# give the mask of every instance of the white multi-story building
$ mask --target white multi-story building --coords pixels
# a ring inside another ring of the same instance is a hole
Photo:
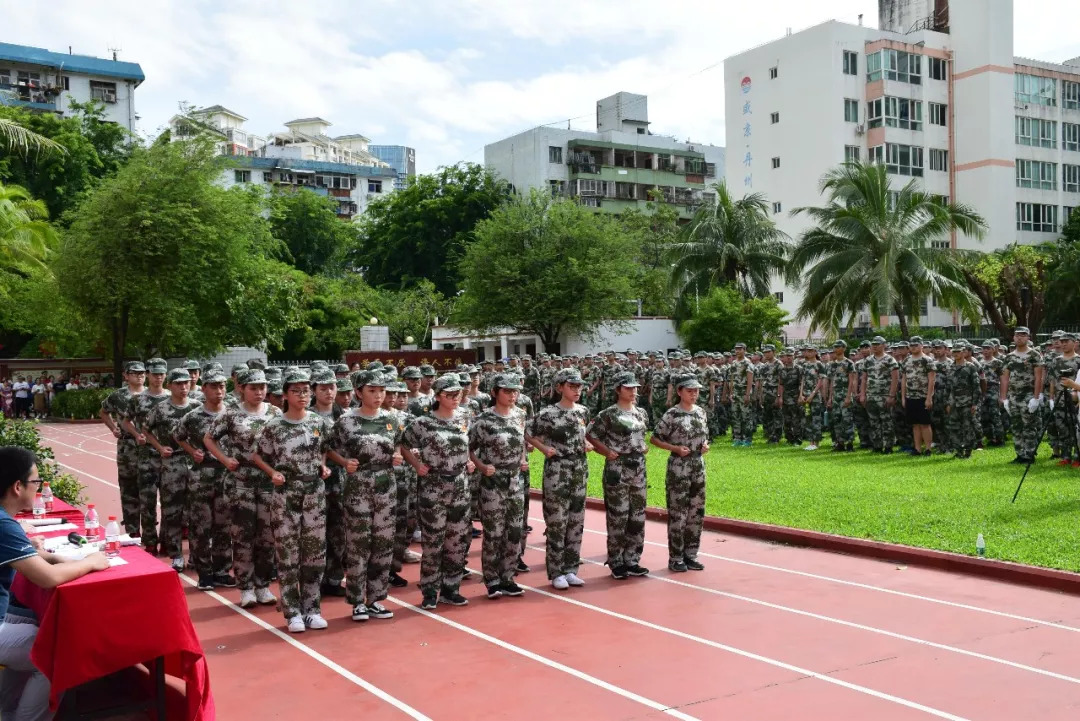
[[[1013,57],[1013,0],[879,0],[879,29],[830,21],[730,57],[724,62],[728,186],[767,195],[778,226],[794,239],[809,226],[805,216],[790,217],[790,209],[822,204],[818,183],[824,172],[851,158],[885,163],[898,188],[913,178],[926,190],[972,206],[987,220],[989,231],[982,243],[959,234],[936,241],[954,247],[992,250],[1016,243],[1032,244],[1052,239],[1080,200],[1080,58],[1058,64]],[[929,298],[918,319],[921,325],[951,325],[957,320]],[[797,292],[778,279],[774,292],[792,316],[800,303]],[[807,327],[798,321],[787,328],[790,338],[805,338]],[[855,319],[856,325],[880,324],[865,313]]]
[[[134,132],[137,119],[134,102],[134,90],[146,79],[139,64],[117,60],[114,52],[112,60],[83,55],[50,51],[42,48],[5,43],[0,43],[0,90],[8,91],[0,100],[0,104],[23,106],[38,112],[51,112],[61,116],[72,114],[71,101],[83,103],[93,100],[104,105],[104,118]]]
[[[538,127],[485,146],[485,165],[520,192],[532,188],[548,188],[553,194],[569,196],[601,211],[617,213],[629,208],[646,209],[650,191],[660,191],[662,200],[677,205],[681,218],[687,219],[700,204],[715,195],[707,189],[724,167],[724,148],[702,143],[682,142],[673,137],[653,134],[649,129],[647,96],[621,92],[597,102],[597,132],[565,130],[544,126]]]

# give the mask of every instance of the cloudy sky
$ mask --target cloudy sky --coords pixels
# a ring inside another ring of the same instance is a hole
[[[484,144],[543,123],[594,130],[595,100],[621,90],[649,94],[650,117],[657,132],[722,145],[724,137],[723,58],[830,18],[854,23],[862,12],[868,25],[877,25],[877,0],[658,0],[416,0],[285,2],[274,0],[163,1],[53,0],[47,3],[0,0],[0,41],[101,56],[118,47],[120,58],[140,63],[147,78],[135,95],[142,133],[151,136],[159,132],[182,100],[198,106],[222,104],[248,117],[247,129],[264,135],[291,118],[318,115],[333,122],[333,134],[364,133],[375,142],[415,146],[421,172],[461,160],[482,162]],[[1076,0],[1016,0],[1015,54],[1053,61],[1080,56],[1080,3]]]

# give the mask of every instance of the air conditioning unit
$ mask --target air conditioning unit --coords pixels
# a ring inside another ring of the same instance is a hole
[[[115,92],[105,91],[103,95],[104,102],[109,103],[117,103],[117,96]]]
[[[855,131],[856,135],[864,135],[865,131],[865,126],[862,124],[857,124],[855,127]]]

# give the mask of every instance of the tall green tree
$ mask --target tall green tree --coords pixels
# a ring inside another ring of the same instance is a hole
[[[1072,324],[1080,317],[1080,285],[1077,281],[1080,276],[1080,211],[1074,210],[1063,228],[1062,236],[1054,242],[1045,244],[1043,249],[1048,257],[1046,297],[1047,321],[1057,324]]]
[[[1027,326],[1034,334],[1042,325],[1047,313],[1048,269],[1051,263],[1051,255],[1046,249],[1015,244],[989,253],[969,253],[963,260],[961,267],[966,284],[979,300],[982,314],[1002,337],[1010,338],[1016,325]]]
[[[897,315],[903,338],[909,337],[909,319],[916,317],[922,300],[933,294],[944,307],[960,310],[969,316],[977,316],[977,300],[965,283],[957,252],[933,247],[932,241],[948,238],[953,230],[981,239],[987,227],[983,218],[970,207],[959,203],[949,203],[920,189],[914,180],[895,190],[883,164],[847,163],[824,174],[819,189],[827,197],[825,206],[797,208],[793,213],[807,215],[815,225],[801,235],[792,251],[787,271],[788,283],[802,287],[803,297],[797,315],[810,321],[810,329],[837,333],[846,319],[848,323],[865,306],[874,317]]]
[[[736,342],[743,342],[754,348],[764,340],[779,337],[782,327],[787,321],[786,315],[772,296],[760,298],[747,298],[735,287],[729,285],[714,288],[696,304],[694,314],[681,324],[678,331],[686,346],[693,352],[704,350],[708,351],[733,347]]]
[[[361,269],[368,283],[375,287],[408,288],[423,279],[430,280],[439,292],[448,297],[457,294],[460,277],[458,266],[472,240],[475,226],[509,197],[510,187],[477,164],[461,164],[439,169],[438,173],[420,175],[406,188],[374,201],[360,221],[360,235],[347,260],[349,267]]]
[[[56,244],[57,235],[48,221],[48,212],[43,202],[33,198],[25,188],[0,183],[0,271],[15,272],[35,267],[44,268],[45,261]],[[0,276],[0,293],[3,289],[3,280]]]
[[[637,239],[623,230],[617,218],[592,211],[569,200],[554,200],[549,194],[533,191],[528,197],[516,197],[476,225],[474,242],[468,247],[460,267],[464,291],[457,301],[450,321],[466,329],[481,332],[504,326],[538,335],[547,349],[555,349],[565,333],[574,332],[591,338],[605,322],[621,328],[633,309]]]
[[[662,195],[659,191],[651,191],[650,196],[654,198],[659,195],[661,200],[651,199],[646,207],[647,213],[634,209],[621,213],[619,218],[625,232],[633,235],[637,238],[639,245],[636,255],[637,265],[634,281],[636,296],[641,302],[642,314],[646,316],[665,316],[673,314],[675,303],[671,291],[671,265],[668,257],[671,246],[677,240],[679,231],[678,214],[673,205],[662,202]]]
[[[269,199],[271,231],[288,249],[288,258],[297,269],[309,274],[333,274],[341,271],[346,251],[357,244],[357,226],[337,217],[337,204],[333,199],[322,196],[309,189],[300,189],[296,191],[275,191]]]
[[[215,183],[224,168],[211,143],[203,141],[156,143],[149,148],[136,150],[129,162],[91,191],[64,237],[54,266],[62,291],[72,303],[78,305],[88,323],[87,331],[106,339],[117,377],[126,352],[148,355],[210,354],[226,344],[280,343],[285,332],[298,323],[302,298],[299,271],[271,258],[284,250],[272,237],[268,221],[263,216],[264,198],[252,190],[224,189]]]
[[[679,238],[670,246],[669,255],[672,265],[672,278],[678,297],[678,317],[683,318],[690,312],[692,303],[715,287],[725,285],[736,287],[747,297],[763,297],[770,294],[772,276],[783,271],[788,250],[787,237],[768,216],[768,205],[764,194],[754,193],[735,200],[725,182],[713,184],[717,202],[700,207],[691,222],[682,228]]]

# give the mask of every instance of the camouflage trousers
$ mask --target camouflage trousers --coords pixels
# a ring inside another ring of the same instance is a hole
[[[391,570],[395,573],[400,573],[404,563],[404,557],[410,541],[409,527],[410,517],[415,515],[415,490],[417,477],[414,469],[409,464],[403,464],[395,468],[395,481],[396,493],[395,516],[394,545]]]
[[[620,454],[616,460],[606,460],[602,477],[607,531],[607,565],[612,568],[635,565],[640,561],[644,544],[646,498],[647,494],[645,454]]]
[[[274,488],[270,496],[271,526],[274,538],[278,568],[279,606],[286,620],[301,615],[319,614],[321,610],[321,596],[320,587],[326,566],[326,531],[325,486],[322,478],[301,478],[285,473],[285,485]]]
[[[899,446],[903,448],[913,448],[914,444],[914,437],[912,425],[908,420],[903,405],[898,399],[892,410],[892,414],[894,430],[894,436]]]
[[[705,464],[701,455],[692,453],[684,458],[672,453],[668,459],[665,490],[668,513],[667,535],[670,559],[695,559],[699,549],[705,510]]]
[[[1009,397],[1010,410],[1009,414],[1015,452],[1019,456],[1025,458],[1034,458],[1043,427],[1043,420],[1040,408],[1034,413],[1030,413],[1027,408],[1028,398]]]
[[[946,424],[947,432],[954,451],[974,449],[979,437],[977,415],[977,410],[971,407],[976,404],[975,399],[957,401],[949,410],[947,414]]]
[[[233,563],[231,531],[231,492],[227,485],[230,480],[224,467],[218,463],[205,461],[191,471],[191,481],[188,489],[189,513],[188,517],[189,549],[195,569],[199,575],[226,575],[231,568]]]
[[[230,474],[233,506],[231,532],[233,548],[233,568],[239,590],[249,590],[268,587],[273,570],[274,548],[274,537],[271,526],[271,497],[274,492],[273,487],[263,473],[252,467],[242,467],[235,473]]]
[[[869,415],[865,406],[857,402],[853,402],[853,405],[849,407],[852,413],[852,420],[854,427],[858,432],[860,445],[867,448],[873,447],[869,419]]]
[[[785,401],[781,410],[784,435],[787,441],[793,444],[798,444],[803,440],[804,428],[803,428],[806,415],[804,406],[794,400],[789,401]]]
[[[346,535],[344,495],[345,475],[344,468],[330,463],[331,475],[325,480],[326,496],[326,567],[324,581],[327,585],[339,585],[345,574],[347,548]]]
[[[783,408],[776,406],[777,396],[767,392],[763,394],[762,405],[762,428],[768,442],[777,442],[781,439],[783,432]]]
[[[981,415],[982,431],[988,442],[995,443],[1003,442],[1005,434],[1005,428],[1003,420],[1003,410],[1000,403],[998,391],[993,391],[984,395],[982,399],[982,411]]]
[[[830,431],[832,440],[834,446],[841,444],[849,444],[854,442],[855,425],[852,405],[845,406],[841,403],[834,403],[829,410]],[[869,445],[869,435],[862,439]]]
[[[546,568],[549,580],[570,573],[576,573],[580,565],[580,554],[583,532],[588,474],[588,464],[585,455],[570,457],[560,457],[545,459],[543,470],[543,513],[546,530]]]
[[[744,401],[741,393],[736,393],[731,402],[731,415],[732,441],[744,441],[748,442],[752,440],[755,426],[752,416],[752,408],[750,403]]]
[[[161,460],[160,490],[161,506],[160,538],[162,555],[174,559],[183,558],[182,543],[182,531],[184,524],[184,515],[187,502],[187,491],[191,476],[191,458],[185,453],[179,450],[175,455]]]
[[[1076,433],[1076,425],[1077,411],[1076,404],[1071,401],[1065,403],[1065,394],[1060,393],[1055,400],[1055,407],[1049,414],[1047,433],[1048,437],[1053,429],[1053,436],[1049,438],[1052,447],[1055,452],[1065,458],[1077,458]]]
[[[419,480],[418,499],[418,513],[422,538],[422,554],[419,586],[424,593],[437,592],[443,589],[456,591],[464,574],[466,555],[465,535],[470,523],[469,513],[471,504],[467,474],[463,471],[455,475],[443,475],[432,472]]]
[[[805,406],[801,406],[806,414],[803,423],[803,437],[811,443],[816,445],[820,444],[823,435],[824,417],[824,413],[825,407],[819,396],[815,396]]]
[[[397,501],[396,477],[393,467],[379,468],[369,467],[350,474],[345,474],[343,491],[344,525],[347,542],[346,565],[346,597],[349,604],[354,605],[363,602],[369,604],[386,599],[388,592],[388,584],[393,558],[396,524],[395,510]]]
[[[482,569],[484,582],[487,587],[512,582],[522,547],[523,515],[523,479],[519,465],[511,468],[499,469],[490,476],[480,475],[480,514],[483,526],[482,553]]]
[[[718,400],[714,405],[714,417],[716,421],[716,425],[713,431],[713,438],[721,436],[725,434],[730,424],[730,404],[724,404]],[[716,395],[719,396],[719,390]]]
[[[157,508],[158,504],[158,495],[161,479],[162,462],[157,452],[147,446],[141,446],[139,452],[138,476],[139,494],[139,522],[141,533],[141,542],[144,547],[153,547],[157,545],[159,539],[157,526],[158,520]]]
[[[531,493],[530,478],[529,470],[520,472],[521,478],[523,506],[521,529],[521,536],[518,555],[518,560],[522,560],[528,539],[529,514]]]
[[[666,390],[653,396],[650,404],[650,408],[652,419],[652,428],[656,427],[660,420],[666,412],[668,408],[666,401]]]
[[[870,428],[870,441],[873,448],[881,450],[892,449],[895,441],[892,410],[886,403],[886,399],[881,398],[867,397],[866,406]]]
[[[117,472],[124,529],[130,536],[138,536],[140,527],[139,460],[139,447],[134,439],[125,433],[116,443]]]
[[[939,394],[934,395],[932,408],[930,409],[933,440],[935,448],[943,452],[953,449],[953,440],[950,436],[947,421],[947,417],[946,408],[947,402],[945,397]]]

